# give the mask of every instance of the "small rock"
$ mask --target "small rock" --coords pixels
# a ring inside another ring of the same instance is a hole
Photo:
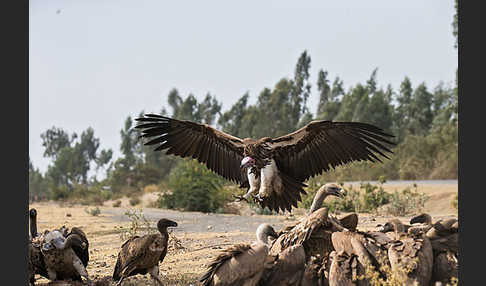
[[[207,228],[209,230],[211,230],[213,227],[214,226],[208,225]]]
[[[66,217],[71,217],[72,215],[70,213],[66,213]]]

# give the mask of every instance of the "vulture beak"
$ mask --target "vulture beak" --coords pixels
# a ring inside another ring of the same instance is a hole
[[[177,222],[171,221],[169,221],[168,226],[169,227],[177,227],[178,226]]]
[[[248,156],[246,157],[244,157],[241,162],[240,167],[241,169],[249,167],[254,165],[255,161],[254,159]]]
[[[345,194],[345,192],[343,188],[339,187],[340,188],[333,188],[329,190],[329,194],[336,196],[340,198],[344,198]]]

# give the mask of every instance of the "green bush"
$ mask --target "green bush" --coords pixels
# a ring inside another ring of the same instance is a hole
[[[456,194],[453,199],[451,203],[451,204],[457,211],[458,207],[458,194]]]
[[[412,190],[408,187],[400,192],[396,191],[392,194],[390,200],[390,204],[387,209],[387,213],[396,216],[403,216],[414,213],[418,213],[422,211],[424,207],[425,203],[429,198],[425,193],[419,193],[417,190],[417,186],[415,183],[413,186],[414,189]]]
[[[89,209],[85,209],[85,212],[93,216],[98,216],[101,212],[99,208],[97,207],[95,208]]]
[[[179,209],[187,211],[216,212],[223,209],[225,203],[232,200],[230,193],[223,188],[223,179],[208,169],[203,165],[194,160],[182,160],[170,173],[168,186],[171,191],[166,192],[159,196],[159,207],[173,209]]]
[[[118,200],[113,203],[113,207],[120,207],[121,205],[121,200]]]
[[[138,205],[141,201],[139,197],[134,197],[130,198],[129,202],[131,206],[133,206]]]

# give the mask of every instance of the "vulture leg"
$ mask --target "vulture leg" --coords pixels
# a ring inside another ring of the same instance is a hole
[[[247,174],[249,182],[250,187],[247,192],[243,197],[244,199],[249,200],[250,197],[253,196],[257,195],[260,188],[260,178],[256,177],[257,176],[253,173],[251,173],[251,168],[249,168],[247,172]]]
[[[154,266],[148,270],[148,272],[153,279],[161,286],[163,286],[163,284],[158,274],[159,274],[159,269],[158,265],[156,265]]]

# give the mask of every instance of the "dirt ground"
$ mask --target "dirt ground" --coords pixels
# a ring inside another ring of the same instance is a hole
[[[80,227],[88,236],[89,242],[90,259],[87,269],[88,273],[93,280],[107,279],[111,277],[120,247],[124,241],[121,237],[130,226],[130,220],[124,213],[128,210],[141,209],[153,227],[158,219],[164,217],[178,222],[178,227],[172,229],[169,250],[165,259],[160,265],[159,273],[165,285],[200,285],[199,278],[206,270],[206,266],[217,253],[231,244],[243,242],[252,242],[255,238],[254,232],[259,224],[265,222],[270,223],[278,231],[285,225],[302,216],[306,210],[297,209],[293,211],[296,216],[282,215],[255,215],[204,214],[197,212],[184,212],[144,207],[149,205],[152,200],[156,199],[156,193],[143,196],[141,206],[130,207],[127,198],[120,207],[112,207],[112,202],[107,202],[99,208],[101,212],[96,216],[90,215],[86,210],[95,208],[78,205],[60,205],[54,202],[34,203],[28,207],[38,209],[38,231],[57,228],[64,225],[70,228],[74,226]],[[436,184],[432,185],[419,185],[417,191],[427,193],[431,197],[425,206],[425,211],[431,214],[434,220],[451,217],[457,217],[457,211],[451,206],[451,202],[458,189],[457,184]],[[376,229],[376,225],[387,221],[391,217],[366,214],[359,214],[359,222],[358,229],[366,231]],[[146,275],[137,275],[126,280],[122,285],[126,286],[135,285],[157,285]],[[403,189],[404,185],[396,185],[384,184],[385,190],[390,192]],[[36,285],[60,285],[51,283],[46,279],[36,275]],[[409,222],[410,216],[398,218],[405,223]],[[342,213],[338,217],[346,214]]]

